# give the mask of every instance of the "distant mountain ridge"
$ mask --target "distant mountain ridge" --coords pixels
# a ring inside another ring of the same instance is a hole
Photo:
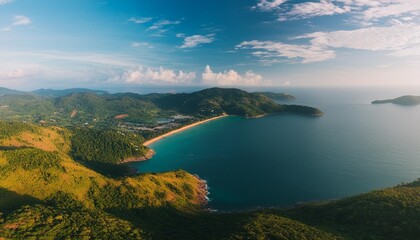
[[[406,106],[412,105],[416,105],[420,104],[420,96],[407,95],[392,99],[380,100],[376,100],[371,103],[374,104],[378,104],[391,103],[401,105],[408,105]]]
[[[284,93],[265,92],[255,92],[256,94],[260,94],[265,96],[271,99],[276,100],[292,100],[297,99],[294,96]]]
[[[140,123],[153,123],[158,118],[170,117],[179,113],[193,116],[197,118],[208,118],[224,114],[248,117],[255,117],[273,113],[294,113],[312,116],[320,116],[324,113],[318,109],[306,106],[278,104],[263,94],[257,93],[251,93],[238,89],[210,88],[191,93],[161,94],[154,93],[143,95],[132,93],[124,93],[110,94],[104,91],[91,90],[87,92],[78,92],[86,89],[52,90],[39,90],[32,93],[8,95],[0,96],[0,106],[4,106],[1,110],[0,118],[4,120],[14,120],[34,122],[42,121],[56,125],[65,125],[79,123],[99,123],[107,124],[113,121],[116,116],[125,115],[125,121]],[[51,97],[53,95],[61,95],[66,93],[71,93],[63,96]],[[43,93],[43,97],[34,93]]]
[[[26,92],[10,89],[2,87],[0,87],[0,96],[2,96],[10,94],[18,95],[21,94],[26,94]]]
[[[30,92],[41,96],[52,97],[59,97],[71,94],[77,93],[90,92],[98,94],[106,94],[109,92],[101,90],[96,90],[84,88],[73,88],[60,90],[50,89],[46,89],[43,88]]]

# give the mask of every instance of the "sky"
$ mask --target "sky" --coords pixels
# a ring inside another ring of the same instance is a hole
[[[19,89],[86,87],[98,88],[155,86],[204,86],[239,87],[260,86],[272,87],[329,86],[420,86],[420,0],[211,0],[44,0],[0,0],[0,87]]]

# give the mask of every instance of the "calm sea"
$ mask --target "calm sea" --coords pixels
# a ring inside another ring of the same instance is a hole
[[[335,199],[415,180],[420,177],[420,105],[415,107],[407,107],[390,104],[380,105],[370,105],[371,100],[396,97],[406,94],[420,95],[420,89],[288,89],[286,91],[299,99],[287,103],[308,105],[320,108],[326,114],[322,117],[318,118],[284,114],[255,119],[246,119],[239,117],[228,117],[195,127],[162,140],[150,146],[158,153],[151,160],[132,164],[142,172],[159,172],[180,169],[196,174],[207,180],[210,190],[210,207],[219,210],[240,210],[261,207],[282,207],[291,206],[297,203]]]

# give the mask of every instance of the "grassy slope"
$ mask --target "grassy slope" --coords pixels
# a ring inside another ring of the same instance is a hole
[[[43,225],[42,220],[52,211],[52,215],[63,215],[60,211],[45,205],[45,201],[54,197],[58,194],[65,194],[83,205],[83,216],[96,221],[94,216],[99,215],[109,218],[103,211],[110,209],[116,210],[136,208],[169,206],[180,209],[196,209],[202,201],[204,192],[200,187],[202,183],[195,177],[183,171],[158,174],[147,174],[138,176],[115,179],[108,178],[83,166],[72,160],[68,154],[70,150],[69,141],[71,133],[67,130],[56,127],[44,128],[32,125],[18,124],[7,124],[1,123],[0,152],[0,211],[9,212],[28,204],[40,203],[44,205],[23,208],[6,217],[6,221],[0,228],[7,229],[5,236],[20,236],[24,232],[38,231],[38,225]],[[24,219],[23,215],[35,219],[29,223],[20,223],[16,225],[16,221]],[[78,223],[71,214],[65,217],[65,221]],[[62,230],[70,226],[63,224],[56,227]],[[44,217],[36,217],[37,214]],[[96,225],[91,222],[92,226]]]
[[[294,209],[289,211],[292,217],[308,223],[331,228],[331,227],[354,239],[417,239],[420,234],[420,182],[419,180],[410,184],[379,190],[332,202],[311,204]]]
[[[0,145],[9,149],[0,151],[0,161],[3,173],[0,177],[0,186],[20,194],[26,194],[42,200],[59,191],[74,195],[79,200],[85,202],[87,206],[93,206],[96,200],[92,197],[101,192],[106,187],[111,191],[117,191],[122,192],[130,190],[131,197],[136,201],[135,206],[141,206],[145,204],[159,206],[170,202],[182,204],[186,202],[184,192],[178,190],[184,188],[184,183],[190,186],[193,190],[188,199],[195,201],[198,193],[195,189],[200,182],[194,177],[182,171],[157,175],[152,174],[116,179],[107,178],[79,164],[70,158],[69,154],[70,148],[69,144],[70,132],[57,127],[44,128],[28,125],[28,128],[6,138],[0,139]],[[43,166],[28,168],[23,165],[34,161],[37,154],[49,152],[59,160],[59,165]],[[24,159],[19,163],[10,161],[13,155],[22,156],[28,156],[28,159]],[[156,191],[161,192],[161,198],[156,198]],[[141,185],[142,189],[136,188]]]

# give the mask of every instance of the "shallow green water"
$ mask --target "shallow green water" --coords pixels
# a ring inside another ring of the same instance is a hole
[[[184,169],[207,180],[210,188],[210,207],[221,210],[238,210],[258,207],[289,206],[302,202],[334,199],[414,180],[420,177],[420,107],[403,107],[390,104],[386,105],[371,105],[370,101],[375,99],[393,97],[412,92],[391,90],[381,91],[331,89],[315,90],[296,89],[290,92],[299,98],[294,104],[307,104],[318,107],[326,113],[322,118],[315,118],[285,114],[256,119],[245,119],[238,117],[229,117],[201,125],[159,141],[151,146],[157,153],[152,160],[133,164],[142,172],[158,172],[179,169]]]

